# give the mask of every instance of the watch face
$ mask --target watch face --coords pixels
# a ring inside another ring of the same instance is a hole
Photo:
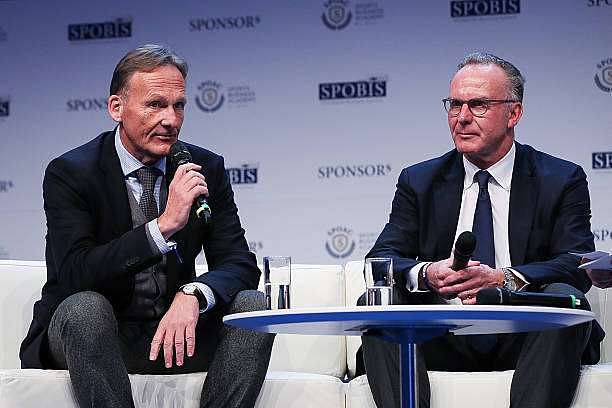
[[[183,292],[190,295],[195,293],[196,287],[195,285],[187,284],[189,285],[185,285],[182,290],[183,290]]]

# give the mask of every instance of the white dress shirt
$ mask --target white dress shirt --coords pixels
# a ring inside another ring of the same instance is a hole
[[[495,255],[495,265],[488,265],[493,268],[502,268],[511,266],[509,246],[508,226],[511,183],[516,151],[514,143],[511,148],[503,158],[493,165],[486,169],[491,175],[488,186],[488,190],[491,200],[493,220]],[[463,156],[465,174],[461,205],[454,243],[461,232],[472,231],[474,217],[479,191],[478,183],[474,181],[474,175],[480,169]],[[420,270],[426,263],[421,261],[410,270],[407,285],[407,289],[411,291],[418,291],[418,274]],[[521,274],[512,268],[513,273],[522,281],[527,282]]]
[[[141,162],[132,155],[124,146],[120,138],[119,125],[115,133],[115,146],[127,187],[129,188],[137,202],[139,203],[143,192],[142,186],[135,174],[135,171],[144,166]],[[148,233],[155,243],[161,254],[163,255],[171,251],[174,242],[165,240],[160,230],[157,221],[157,217],[147,223],[146,228]],[[202,313],[212,308],[215,304],[215,299],[213,291],[209,286],[199,282],[192,282],[200,289],[207,301],[206,307],[199,310]],[[156,203],[159,210],[159,204],[161,188],[163,177],[158,177],[155,184],[154,193]],[[152,166],[160,170],[165,177],[166,170],[166,159],[164,156]]]

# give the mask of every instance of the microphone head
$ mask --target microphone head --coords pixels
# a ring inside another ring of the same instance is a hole
[[[470,258],[474,252],[476,245],[476,238],[474,234],[470,231],[463,231],[458,237],[456,242],[454,251],[457,254],[464,257]]]
[[[183,164],[188,163],[192,161],[191,155],[189,151],[183,143],[177,140],[172,146],[170,151],[169,158],[172,164],[175,168]]]
[[[486,288],[478,291],[476,295],[476,304],[489,305],[497,305],[504,304],[504,297],[502,289],[498,288]]]

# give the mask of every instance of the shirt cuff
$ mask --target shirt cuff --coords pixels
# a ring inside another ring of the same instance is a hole
[[[410,269],[409,274],[409,279],[407,280],[406,289],[411,292],[427,292],[429,291],[419,290],[418,287],[418,276],[420,271],[423,266],[430,262],[420,262]]]
[[[523,282],[524,284],[519,291],[522,291],[531,283],[524,277],[525,276],[516,270],[510,267],[506,268],[509,269],[517,279]]]
[[[150,236],[153,240],[157,248],[161,253],[161,254],[165,254],[171,251],[172,249],[168,244],[164,238],[160,230],[156,219],[149,221],[146,225],[146,229]]]
[[[200,313],[204,313],[214,307],[216,302],[214,294],[211,288],[207,285],[203,283],[199,282],[192,282],[200,291],[204,296],[207,302],[206,306],[203,309],[200,304]]]

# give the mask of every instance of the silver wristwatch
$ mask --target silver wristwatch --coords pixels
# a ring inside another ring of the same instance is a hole
[[[198,300],[201,309],[205,308],[207,304],[207,301],[201,290],[198,287],[198,286],[192,283],[188,283],[179,288],[182,292],[188,295],[195,295]]]
[[[511,291],[516,291],[517,289],[517,284],[515,278],[515,276],[512,271],[508,268],[503,268],[504,276],[504,278],[503,287]]]

